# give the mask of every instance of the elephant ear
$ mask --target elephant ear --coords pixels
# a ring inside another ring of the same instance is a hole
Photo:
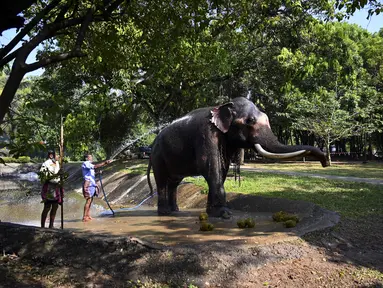
[[[230,102],[217,107],[216,107],[211,110],[212,118],[210,121],[221,131],[225,133],[229,130],[231,123],[233,119],[233,112],[235,112],[231,109],[235,106],[233,102]]]

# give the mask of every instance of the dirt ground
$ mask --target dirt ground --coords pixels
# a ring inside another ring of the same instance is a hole
[[[153,245],[131,237],[118,237],[107,235],[94,235],[79,231],[51,230],[0,222],[0,247],[3,252],[0,262],[0,287],[383,287],[383,275],[377,271],[383,272],[383,254],[382,243],[383,219],[366,219],[355,221],[343,219],[337,226],[309,234],[291,241],[262,245],[248,245],[242,241],[215,241],[201,244],[170,246]]]
[[[169,246],[149,243],[131,236],[121,237],[108,234],[92,234],[82,231],[53,230],[0,222],[0,287],[185,287],[368,287],[383,287],[383,217],[372,216],[368,218],[355,220],[342,218],[336,226],[298,236],[292,240],[266,244],[249,244],[242,240],[213,241]],[[234,205],[251,206],[249,198],[243,197],[234,201]],[[180,190],[180,202],[189,198],[190,189]],[[195,199],[194,207],[206,204],[205,200]]]

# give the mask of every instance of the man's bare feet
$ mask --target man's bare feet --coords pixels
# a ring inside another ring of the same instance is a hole
[[[91,221],[93,219],[89,217],[83,217],[82,221],[85,222]]]

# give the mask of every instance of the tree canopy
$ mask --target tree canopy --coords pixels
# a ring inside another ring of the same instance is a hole
[[[0,49],[0,66],[8,73],[1,78],[0,118],[4,125],[17,127],[13,142],[34,142],[44,140],[51,144],[57,142],[57,126],[62,114],[65,118],[67,146],[76,159],[86,149],[100,150],[109,155],[126,139],[181,116],[195,108],[224,102],[234,97],[247,96],[269,115],[272,127],[282,142],[288,143],[317,144],[329,150],[329,144],[348,139],[362,151],[367,144],[378,149],[382,123],[382,33],[371,34],[358,26],[332,21],[352,12],[363,4],[376,8],[371,13],[380,14],[379,2],[338,1],[335,6],[329,1],[207,1],[192,0],[172,2],[164,1],[52,1],[32,3],[23,15],[27,22],[12,42]],[[44,66],[46,71],[42,76],[30,80],[28,91],[16,92],[25,73]],[[26,57],[39,44],[43,45],[35,63],[25,64]],[[12,52],[12,48],[25,34],[29,37],[23,46]],[[344,9],[349,10],[336,12],[335,8]]]

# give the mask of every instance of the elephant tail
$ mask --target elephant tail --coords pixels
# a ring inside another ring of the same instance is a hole
[[[149,157],[149,162],[147,170],[147,180],[150,191],[150,195],[154,196],[153,195],[153,188],[151,183],[150,174],[151,168],[152,166],[151,157]]]

